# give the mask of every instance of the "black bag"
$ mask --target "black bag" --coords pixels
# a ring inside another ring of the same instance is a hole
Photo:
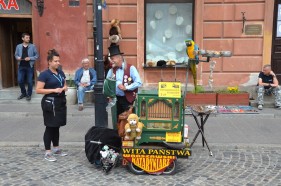
[[[106,128],[102,127],[97,127],[93,126],[95,127],[90,128],[86,134],[85,137],[85,151],[87,158],[91,164],[95,163],[96,160],[100,160],[101,157],[100,152],[101,148],[105,145],[107,145],[116,152],[120,152],[122,144],[122,142],[121,138],[116,130]],[[91,143],[91,141],[101,142],[99,143],[101,144],[95,143]]]

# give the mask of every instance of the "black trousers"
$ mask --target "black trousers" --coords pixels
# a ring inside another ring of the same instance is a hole
[[[129,110],[129,106],[133,104],[133,103],[128,102],[125,96],[117,96],[117,120],[119,115],[119,114],[123,113],[125,111]]]
[[[59,127],[46,127],[43,138],[44,142],[45,150],[51,150],[51,141],[53,144],[53,146],[59,146]]]

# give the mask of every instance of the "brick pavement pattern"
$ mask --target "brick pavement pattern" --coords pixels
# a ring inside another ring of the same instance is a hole
[[[248,186],[259,185],[281,185],[281,146],[270,146],[224,145],[216,145],[212,144],[212,149],[214,156],[212,157],[208,155],[208,151],[198,146],[194,146],[192,156],[188,159],[179,159],[177,172],[174,176],[132,175],[127,169],[121,166],[115,168],[107,175],[100,169],[96,168],[87,161],[85,154],[84,149],[78,148],[72,148],[66,149],[69,155],[66,157],[59,157],[57,162],[48,162],[43,159],[44,150],[39,147],[2,147],[0,153],[0,165],[1,169],[0,176],[0,185],[4,186],[25,185],[71,185],[75,186],[82,185],[123,185],[121,186],[132,185],[136,186],[141,185],[193,185],[197,186],[212,185],[244,185]]]
[[[91,165],[86,158],[84,150],[84,137],[88,129],[94,125],[94,107],[85,108],[83,112],[79,112],[76,105],[68,107],[68,122],[66,126],[61,128],[61,146],[70,154],[66,157],[58,157],[58,162],[48,162],[43,159],[44,149],[42,138],[44,129],[41,107],[40,109],[40,104],[2,104],[0,106],[0,186],[26,185],[30,186],[61,185],[65,186],[94,185],[131,185],[135,186],[142,185],[193,185],[197,186],[212,185],[234,185],[241,186],[266,185],[270,186],[281,185],[281,137],[280,133],[281,127],[281,115],[280,110],[270,109],[265,109],[258,114],[248,115],[223,115],[211,116],[205,127],[205,133],[206,137],[214,156],[210,157],[207,149],[202,150],[201,143],[201,137],[200,134],[192,149],[192,155],[188,160],[184,159],[178,159],[178,173],[172,176],[133,175],[125,167],[118,167],[114,169],[106,176],[101,170]],[[190,126],[189,135],[191,141],[198,129],[192,117],[187,115],[185,122]]]

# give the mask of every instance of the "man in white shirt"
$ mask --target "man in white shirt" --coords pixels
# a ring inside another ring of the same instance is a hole
[[[77,87],[78,107],[79,105],[78,110],[81,111],[83,110],[83,105],[85,93],[85,91],[91,90],[93,89],[96,82],[97,82],[96,71],[92,68],[90,68],[90,63],[88,58],[84,58],[82,61],[82,67],[80,68],[76,71],[74,80]]]

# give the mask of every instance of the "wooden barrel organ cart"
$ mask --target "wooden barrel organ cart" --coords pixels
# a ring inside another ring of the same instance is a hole
[[[145,172],[151,174],[174,174],[176,171],[177,161],[177,157],[182,157],[187,158],[191,155],[191,151],[187,146],[188,144],[184,143],[184,96],[181,95],[180,98],[159,97],[157,90],[143,90],[138,93],[136,104],[136,112],[140,120],[144,125],[141,137],[141,139],[132,141],[123,141],[123,145],[122,149],[123,155],[123,164],[128,166],[130,171],[136,174],[144,174]]]

